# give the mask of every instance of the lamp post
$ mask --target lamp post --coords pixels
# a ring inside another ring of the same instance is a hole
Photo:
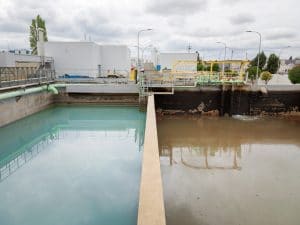
[[[227,46],[226,43],[222,42],[215,42],[218,44],[223,44],[224,46],[224,59],[222,67],[222,75],[224,76],[225,65],[226,55]]]
[[[278,68],[278,72],[279,70],[281,65],[280,56],[283,50],[291,47],[292,46],[287,46],[282,48],[281,48],[279,52],[278,59],[279,57]]]
[[[140,34],[143,32],[150,31],[153,29],[141,29],[143,30],[139,30],[137,36],[137,49],[138,53],[137,56],[138,54],[138,58],[137,61],[138,59],[137,65],[138,63],[137,67],[139,73],[140,68],[140,64],[139,53],[140,47],[139,46],[139,42]]]
[[[255,33],[259,35],[259,49],[258,53],[257,66],[256,79],[255,77],[257,83],[259,68],[260,58],[261,46],[261,42],[262,36],[261,38],[261,33],[260,33],[256,31],[249,30],[245,32],[250,33]]]

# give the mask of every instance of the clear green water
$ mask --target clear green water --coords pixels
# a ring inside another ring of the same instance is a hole
[[[100,225],[121,224],[136,225],[143,139],[145,120],[145,114],[134,107],[73,106],[57,106],[43,111],[4,127],[0,129],[0,166],[1,170],[0,189],[0,225]]]

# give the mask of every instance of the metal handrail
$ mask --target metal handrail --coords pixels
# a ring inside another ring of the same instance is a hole
[[[47,82],[51,82],[55,80],[55,71],[51,69],[32,67],[0,67],[0,89],[5,89],[14,88],[18,86],[28,85],[35,84],[39,84]]]

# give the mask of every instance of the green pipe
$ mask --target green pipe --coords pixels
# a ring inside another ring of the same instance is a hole
[[[49,85],[47,91],[48,91],[56,95],[58,94],[58,91],[55,86],[51,85]]]
[[[21,89],[14,91],[2,93],[0,95],[0,100],[2,100],[15,97],[21,96],[38,92],[46,91],[50,92],[54,94],[58,94],[57,86],[58,87],[64,87],[67,85],[63,84],[57,84],[53,85],[45,85],[37,87],[31,88]]]

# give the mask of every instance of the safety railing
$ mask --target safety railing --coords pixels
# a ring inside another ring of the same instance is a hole
[[[161,87],[194,87],[197,85],[205,84],[206,85],[216,85],[230,83],[239,83],[243,84],[245,79],[239,75],[235,73],[229,72],[211,72],[207,71],[189,72],[172,71],[166,72],[146,71],[144,77],[143,81],[143,85],[150,88]]]
[[[54,81],[55,77],[55,71],[50,69],[31,67],[0,67],[0,89],[6,89],[25,85],[29,85],[45,83]]]

